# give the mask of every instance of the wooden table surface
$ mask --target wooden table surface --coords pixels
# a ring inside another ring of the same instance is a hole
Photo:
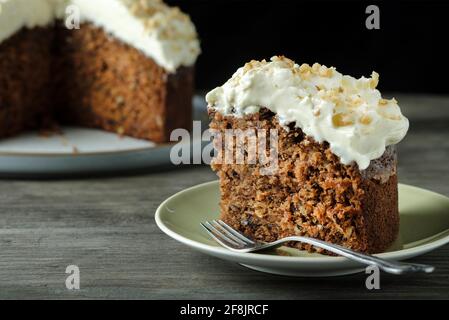
[[[215,179],[215,175],[206,166],[188,166],[182,168],[160,169],[127,176],[61,180],[0,180],[0,298],[69,298],[222,299],[290,299],[318,298],[449,298],[449,245],[413,260],[437,266],[436,272],[430,275],[393,276],[381,274],[381,290],[371,292],[365,288],[365,274],[331,278],[293,278],[269,275],[251,271],[240,266],[198,253],[164,235],[154,223],[154,213],[159,204],[169,196],[187,187]],[[399,173],[401,182],[427,188],[449,196],[449,97],[397,95],[404,112],[411,119],[411,129],[407,137],[400,145],[400,158]],[[66,267],[73,264],[79,266],[81,274],[81,291],[68,291],[65,286]]]

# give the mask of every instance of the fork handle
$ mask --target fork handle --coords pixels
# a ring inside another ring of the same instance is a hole
[[[377,257],[360,253],[338,245],[307,237],[297,236],[290,236],[292,237],[287,237],[274,242],[270,243],[271,247],[275,245],[279,246],[287,242],[302,242],[327,250],[336,254],[358,262],[367,265],[375,265],[385,272],[395,274],[401,274],[413,272],[421,272],[430,273],[434,271],[434,267],[429,265],[409,263],[390,261]]]

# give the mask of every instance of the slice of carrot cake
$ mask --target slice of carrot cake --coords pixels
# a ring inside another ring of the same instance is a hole
[[[252,61],[241,68],[221,87],[215,89],[207,95],[212,130],[216,136],[215,143],[218,153],[212,164],[220,179],[221,201],[221,218],[235,228],[253,238],[263,241],[269,241],[292,235],[309,236],[345,246],[361,252],[374,253],[385,251],[397,238],[399,227],[398,194],[395,145],[404,138],[409,126],[408,120],[402,115],[395,99],[385,100],[376,88],[379,76],[374,71],[371,77],[358,79],[338,73],[335,69],[320,65],[299,65],[284,57],[274,57],[269,61]],[[251,153],[250,135],[246,136],[243,144],[229,143],[230,139],[222,139],[230,132],[247,132],[249,130],[260,136],[262,132],[276,132],[275,145],[258,145],[257,155],[271,152],[277,155],[277,170],[267,171],[267,162],[246,161],[242,162],[223,161],[231,154],[243,154],[248,161]],[[307,244],[293,243],[297,248],[313,251],[323,252]]]

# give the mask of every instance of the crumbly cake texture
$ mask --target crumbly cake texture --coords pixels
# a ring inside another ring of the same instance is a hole
[[[116,133],[158,142],[168,142],[171,131],[177,128],[190,129],[192,124],[192,100],[194,88],[194,64],[200,50],[195,28],[189,17],[177,8],[168,6],[160,0],[98,0],[94,2],[85,0],[8,0],[2,2],[0,17],[0,87],[0,138],[8,137],[29,129],[52,127],[55,123],[77,125],[105,130]],[[67,30],[61,18],[65,17],[65,8],[69,3],[78,6],[81,12],[81,29]]]
[[[360,252],[377,253],[385,251],[397,238],[399,227],[398,198],[396,167],[396,154],[394,146],[389,146],[383,156],[373,161],[367,169],[361,171],[356,164],[344,165],[336,155],[330,151],[329,144],[325,142],[319,143],[291,124],[289,130],[280,125],[275,114],[266,109],[261,109],[260,112],[240,117],[224,115],[210,107],[211,129],[217,130],[223,134],[225,129],[277,129],[279,134],[278,152],[279,158],[279,170],[273,175],[260,175],[261,166],[257,164],[252,165],[222,164],[215,160],[212,164],[220,179],[221,201],[220,199],[221,218],[235,228],[250,237],[262,241],[271,241],[291,235],[303,235],[342,245]],[[306,250],[327,253],[320,249],[301,243],[292,243],[291,246]],[[218,152],[217,159],[225,152],[217,143]]]
[[[176,73],[170,73],[137,50],[119,41],[112,39],[100,29],[86,23],[80,30],[73,32],[62,27],[55,29],[41,28],[30,30],[24,29],[0,45],[0,117],[0,138],[12,136],[25,130],[45,127],[55,123],[77,125],[104,130],[115,133],[158,142],[168,142],[172,129],[181,128],[190,129],[192,122],[192,108],[191,104],[194,88],[194,67],[180,67]]]
[[[99,28],[85,23],[77,33],[60,27],[57,34],[58,52],[55,62],[58,76],[55,82],[57,107],[56,114],[59,121],[94,128],[99,128],[116,133],[159,142],[169,141],[171,131],[177,128],[190,129],[192,121],[191,103],[194,87],[193,67],[181,67],[174,75],[168,72],[133,48],[119,41],[114,41]]]
[[[19,133],[25,129],[33,129],[44,124],[43,122],[48,118],[51,98],[48,94],[51,60],[51,45],[53,42],[53,34],[48,32],[45,28],[38,28],[33,30],[24,30],[5,41],[0,44],[0,137],[4,137],[14,135]],[[32,94],[37,92],[41,93],[38,95]]]

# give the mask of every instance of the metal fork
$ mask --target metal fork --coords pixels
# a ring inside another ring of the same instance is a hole
[[[341,246],[316,239],[307,237],[297,236],[286,237],[270,243],[260,242],[253,241],[231,227],[221,220],[212,220],[212,221],[201,223],[202,226],[214,240],[224,247],[235,252],[246,253],[259,251],[271,248],[278,247],[287,242],[302,242],[327,250],[336,254],[366,265],[375,265],[385,272],[398,275],[408,273],[421,272],[430,273],[434,271],[434,267],[429,265],[391,261],[357,252]]]

